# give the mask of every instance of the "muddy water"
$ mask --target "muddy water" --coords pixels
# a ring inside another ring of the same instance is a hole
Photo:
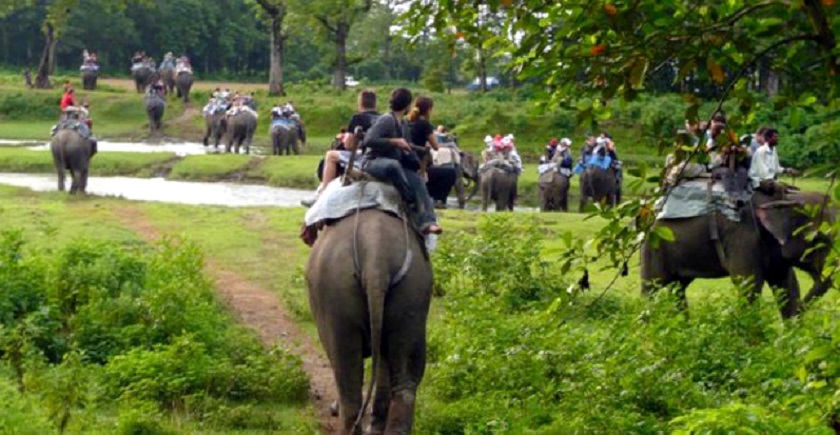
[[[200,205],[215,205],[233,207],[265,206],[284,207],[299,207],[301,200],[310,196],[313,192],[305,190],[227,183],[212,183],[169,181],[161,178],[143,179],[127,177],[89,177],[87,192],[91,195],[121,197],[131,200]],[[32,174],[0,173],[0,184],[24,187],[37,191],[54,191],[58,188],[56,175]],[[67,182],[69,188],[69,176]]]
[[[211,147],[206,149],[202,144],[189,142],[181,143],[172,143],[152,144],[132,142],[97,141],[98,152],[120,152],[143,153],[166,152],[173,153],[179,156],[211,154],[217,151]],[[50,144],[47,142],[39,145],[27,147],[27,149],[43,151],[49,150]],[[221,146],[218,150],[224,150]],[[0,140],[0,144],[5,143]]]

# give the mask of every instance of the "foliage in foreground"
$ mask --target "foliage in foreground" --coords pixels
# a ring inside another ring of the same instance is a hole
[[[840,323],[833,312],[837,301],[824,301],[829,311],[813,310],[798,320],[782,324],[774,306],[746,305],[735,294],[713,295],[692,304],[690,320],[676,310],[673,298],[667,293],[652,301],[608,296],[591,306],[583,306],[586,299],[567,292],[558,272],[541,261],[537,226],[518,227],[509,217],[482,217],[477,236],[445,238],[435,256],[435,270],[444,295],[445,314],[430,336],[430,363],[420,402],[418,429],[421,433],[620,433],[829,433],[840,417],[840,382]],[[508,288],[507,293],[498,293],[497,288]],[[524,237],[508,237],[519,232]]]
[[[306,400],[308,385],[298,359],[278,349],[268,353],[252,334],[234,326],[232,320],[223,313],[202,270],[203,258],[193,245],[175,240],[165,241],[149,249],[80,242],[45,251],[26,252],[21,232],[4,232],[0,244],[0,390],[9,390],[14,383],[22,395],[2,395],[0,429],[17,433],[33,422],[47,421],[59,430],[91,424],[83,417],[100,408],[106,414],[118,406],[120,430],[126,432],[166,430],[165,412],[176,412],[209,427],[277,427],[271,412],[258,407],[262,404],[297,404]]]

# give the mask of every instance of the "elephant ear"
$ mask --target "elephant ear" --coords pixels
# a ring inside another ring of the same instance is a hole
[[[793,209],[798,203],[791,201],[775,201],[760,205],[756,209],[756,215],[764,228],[783,246],[789,242],[795,230],[794,226]]]

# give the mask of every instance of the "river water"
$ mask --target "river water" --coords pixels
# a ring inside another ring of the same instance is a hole
[[[172,143],[152,144],[132,142],[97,141],[98,152],[120,152],[143,153],[165,152],[177,154],[177,156],[200,155],[219,152],[212,147],[206,148],[202,144],[189,142],[179,143]],[[25,148],[40,151],[46,151],[50,149],[50,143],[37,141],[40,145],[28,146]],[[5,144],[13,144],[18,142],[0,140],[0,145]],[[219,150],[224,150],[220,145]]]
[[[295,189],[219,182],[214,183],[171,181],[160,178],[145,179],[126,177],[89,177],[87,193],[91,195],[120,197],[131,200],[197,205],[214,205],[232,207],[250,207],[261,206],[284,207],[299,207],[301,200],[310,196],[312,191]],[[0,184],[24,187],[37,191],[57,191],[57,177],[52,174],[34,174],[0,173]],[[69,189],[70,180],[68,175],[67,185]]]

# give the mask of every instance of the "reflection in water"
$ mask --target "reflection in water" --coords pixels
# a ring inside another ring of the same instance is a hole
[[[311,195],[312,191],[264,186],[227,183],[212,183],[169,181],[160,178],[144,179],[125,177],[89,177],[87,191],[91,195],[121,197],[132,200],[198,205],[216,205],[232,207],[260,206],[293,207],[299,206],[301,200]],[[0,173],[0,184],[26,187],[38,191],[54,191],[58,188],[56,175]],[[70,182],[68,177],[68,188]]]

